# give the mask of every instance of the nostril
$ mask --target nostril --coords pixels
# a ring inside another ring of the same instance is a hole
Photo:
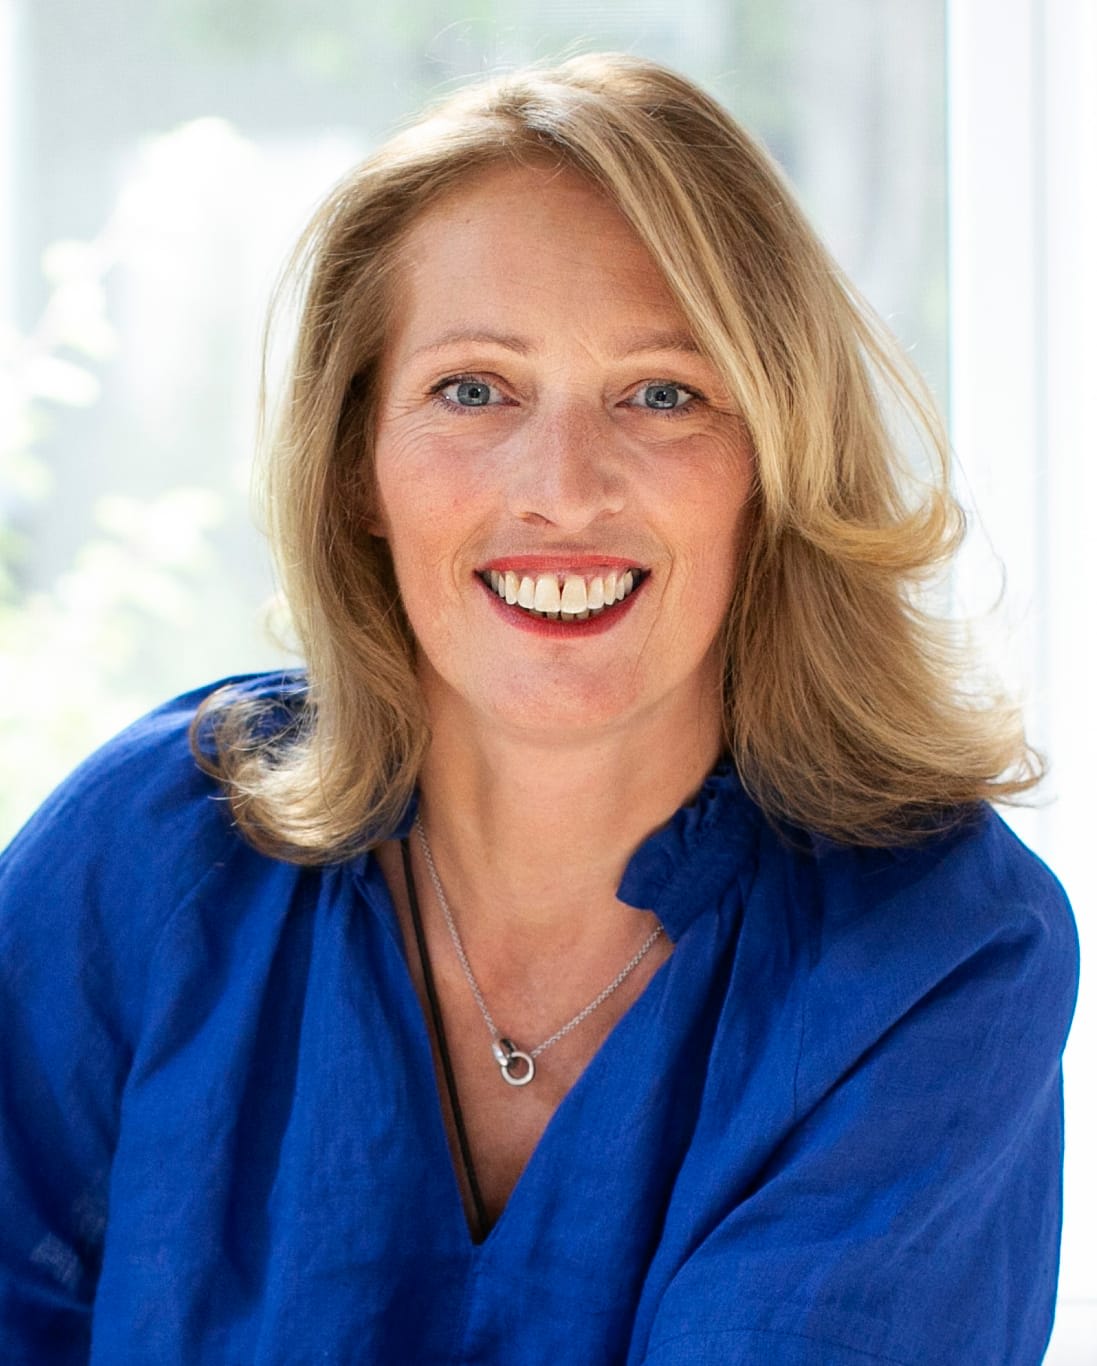
[[[531,451],[516,475],[511,492],[510,505],[514,514],[530,524],[546,524],[574,534],[600,517],[621,511],[624,506],[624,486],[610,453],[602,442],[598,451],[552,449],[557,444],[549,440]]]

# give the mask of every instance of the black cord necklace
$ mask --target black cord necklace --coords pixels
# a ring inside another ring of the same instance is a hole
[[[475,1211],[477,1227],[477,1242],[483,1242],[489,1230],[488,1220],[474,1166],[460,1102],[424,933],[421,914],[413,876],[409,841],[406,837],[401,842],[406,888],[423,976],[461,1156]]]

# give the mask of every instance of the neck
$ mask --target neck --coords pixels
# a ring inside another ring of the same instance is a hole
[[[634,720],[613,732],[567,738],[508,732],[489,723],[470,725],[467,714],[434,697],[431,701],[432,743],[421,774],[422,817],[447,894],[469,943],[489,941],[499,950],[521,956],[529,945],[560,953],[635,935],[635,914],[616,901],[616,891],[632,852],[697,790],[720,754],[721,730],[718,708],[693,705],[674,716]]]

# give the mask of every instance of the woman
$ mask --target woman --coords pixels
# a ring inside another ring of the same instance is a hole
[[[91,759],[42,810],[9,852],[3,885],[4,1148],[0,1339],[6,1360],[148,1362],[1037,1363],[1050,1333],[1060,1231],[1061,1055],[1076,992],[1076,932],[1060,888],[986,805],[1024,793],[1036,778],[1013,716],[962,693],[957,661],[914,592],[954,548],[959,531],[938,424],[808,228],[764,156],[711,100],[679,76],[638,59],[604,54],[522,72],[461,93],[385,146],[333,193],[303,246],[310,279],[270,475],[273,527],[308,672],[246,679],[169,703]],[[880,384],[903,400],[941,464],[936,484],[904,476],[881,414]]]

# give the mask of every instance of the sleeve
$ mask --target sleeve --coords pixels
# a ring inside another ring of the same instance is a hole
[[[1061,1058],[1078,988],[1078,943],[1070,908],[1052,876],[1024,850],[997,888],[1005,900],[982,912],[968,905],[969,881],[957,878],[950,902],[937,886],[906,925],[908,935],[949,922],[964,926],[947,964],[916,975],[888,964],[904,934],[902,921],[875,941],[853,927],[823,956],[808,988],[796,1088],[798,1119],[745,1195],[728,1202],[670,1280],[656,1313],[644,1361],[653,1366],[865,1366],[881,1362],[917,1366],[1038,1366],[1050,1335],[1059,1258],[1063,1140]],[[880,999],[905,1004],[882,1011]]]
[[[155,713],[86,762],[43,806],[0,859],[0,1360],[9,1366],[88,1362],[91,1344],[92,1308],[107,1220],[111,1170],[122,1097],[139,1025],[144,972],[159,930],[195,868],[214,858],[229,826],[223,819],[210,820],[210,784],[190,759],[186,735],[191,707],[177,706]]]

